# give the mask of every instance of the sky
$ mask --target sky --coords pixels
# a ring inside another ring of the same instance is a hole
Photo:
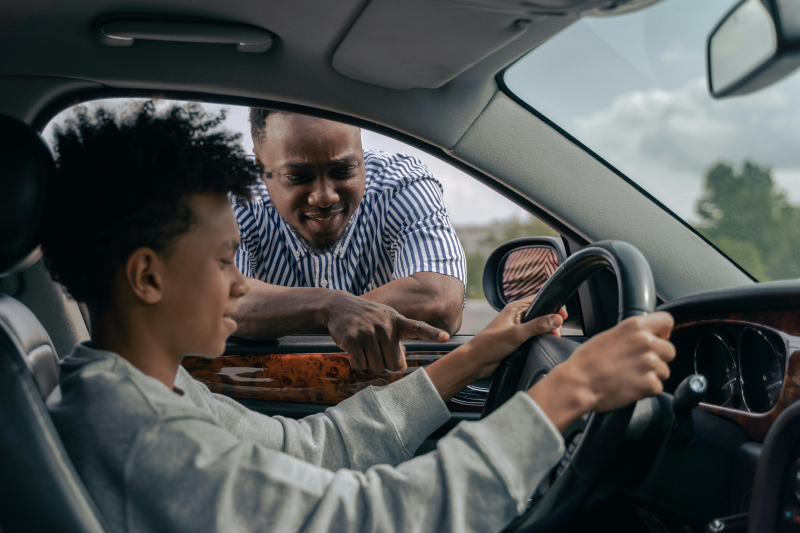
[[[706,87],[705,48],[709,33],[736,2],[732,0],[663,0],[649,8],[614,18],[585,18],[530,53],[506,72],[505,80],[510,90],[654,195],[677,214],[690,222],[696,222],[695,204],[702,191],[703,173],[718,161],[726,161],[738,167],[748,158],[771,167],[777,184],[788,193],[791,201],[800,205],[800,73],[794,73],[778,83],[751,95],[713,100]]]

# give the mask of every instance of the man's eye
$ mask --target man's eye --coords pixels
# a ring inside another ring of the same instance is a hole
[[[224,259],[221,259],[220,262],[225,266],[233,265],[234,264],[233,261],[228,260]]]
[[[356,168],[354,165],[350,167],[336,169],[333,173],[335,177],[343,178],[350,177],[354,172]]]
[[[288,174],[284,176],[287,180],[293,183],[299,183],[307,181],[312,177],[307,174]]]

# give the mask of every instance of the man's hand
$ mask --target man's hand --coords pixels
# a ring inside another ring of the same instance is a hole
[[[642,398],[659,394],[663,391],[663,383],[670,375],[668,363],[675,358],[675,346],[668,340],[674,323],[673,318],[668,313],[658,312],[647,315],[628,318],[613,328],[595,336],[580,346],[567,361],[554,368],[547,376],[527,392],[531,396],[560,430],[564,430],[570,423],[588,411],[611,411],[632,403]]]
[[[406,318],[390,307],[347,294],[337,294],[337,301],[325,320],[325,324],[334,342],[349,355],[352,368],[356,370],[367,370],[378,373],[385,370],[398,371],[407,369],[405,349],[400,340],[413,338],[436,342],[446,342],[450,337],[448,333],[422,322]]]
[[[566,309],[562,307],[558,314],[546,315],[534,319],[526,323],[522,323],[521,319],[535,297],[534,295],[508,304],[498,316],[468,342],[476,357],[479,357],[483,367],[479,377],[489,376],[494,372],[500,362],[529,338],[543,334],[551,333],[560,336],[562,323],[567,317]]]

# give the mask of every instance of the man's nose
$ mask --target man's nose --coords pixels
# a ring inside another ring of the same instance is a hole
[[[333,184],[330,180],[322,178],[315,181],[314,187],[308,197],[308,203],[311,205],[322,208],[326,208],[339,201],[339,196]]]

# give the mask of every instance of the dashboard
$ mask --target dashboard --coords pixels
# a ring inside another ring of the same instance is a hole
[[[707,292],[672,301],[657,308],[673,314],[675,325],[671,338],[678,354],[670,366],[672,375],[665,383],[665,392],[673,393],[680,382],[690,374],[702,374],[708,380],[708,388],[693,420],[705,420],[709,428],[715,424],[708,414],[733,423],[744,432],[745,442],[731,460],[726,486],[729,493],[731,515],[749,510],[748,533],[773,533],[783,531],[800,531],[800,280],[752,284],[748,286]],[[712,458],[712,454],[695,465],[704,464]],[[719,438],[728,438],[718,430]]]
[[[703,399],[705,403],[754,413],[766,413],[777,405],[786,374],[787,348],[791,341],[783,332],[762,325],[744,321],[728,320],[709,320],[698,323],[690,323],[678,327],[673,334],[672,340],[676,347],[677,355],[673,370],[674,375],[667,387],[676,386],[683,377],[693,373],[702,374],[708,380],[708,391]]]
[[[667,392],[673,392],[682,379],[693,373],[703,374],[709,382],[708,393],[698,408],[738,423],[751,441],[763,442],[772,424],[782,412],[800,398],[800,280],[754,284],[750,286],[704,293],[672,301],[658,308],[672,314],[676,323],[671,339],[676,347],[677,355],[671,366],[671,377],[664,385]]]

